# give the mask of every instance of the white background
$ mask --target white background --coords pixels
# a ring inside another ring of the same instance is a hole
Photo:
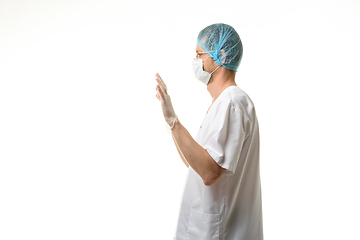
[[[168,86],[175,110],[181,121],[194,137],[212,99],[204,86],[192,76],[191,61],[194,56],[198,31],[208,25],[219,22],[230,24],[238,31],[244,46],[243,60],[237,74],[237,84],[250,95],[257,109],[261,136],[261,169],[263,201],[264,235],[266,240],[325,239],[360,239],[359,230],[359,142],[360,127],[358,83],[360,79],[360,2],[355,0],[257,1],[118,1],[104,0],[20,1],[0,0],[0,240],[21,239],[173,239],[180,202],[187,170],[178,156],[171,137],[166,131],[159,103],[155,96],[154,73],[159,72]]]

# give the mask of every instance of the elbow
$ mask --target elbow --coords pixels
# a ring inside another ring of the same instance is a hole
[[[203,181],[205,186],[209,186],[208,187],[213,185],[215,183],[213,182],[207,181]]]
[[[215,184],[220,178],[220,175],[216,174],[212,174],[208,176],[204,178],[203,177],[203,182],[205,186],[211,186]]]
[[[204,185],[209,186],[211,186],[218,182],[224,173],[225,171],[225,169],[219,166],[217,166],[216,170],[209,172],[202,178]]]

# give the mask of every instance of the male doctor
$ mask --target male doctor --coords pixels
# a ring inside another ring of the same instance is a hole
[[[262,210],[259,162],[259,129],[254,105],[246,93],[235,84],[235,76],[241,60],[243,50],[242,43],[238,34],[231,26],[224,24],[213,24],[201,30],[198,36],[196,50],[196,57],[193,61],[193,68],[196,78],[205,84],[212,98],[212,103],[199,129],[198,136],[194,140],[176,115],[174,110],[165,84],[160,75],[156,74],[157,87],[157,97],[161,103],[164,117],[170,127],[175,144],[182,160],[188,169],[188,175],[181,206],[175,238],[177,240],[263,240]]]

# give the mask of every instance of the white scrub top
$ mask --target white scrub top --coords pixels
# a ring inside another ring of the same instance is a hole
[[[199,175],[190,167],[189,168],[181,205],[175,239],[182,240],[263,240],[261,191],[259,167],[259,129],[254,105],[246,93],[236,86],[230,86],[223,91],[213,104],[206,115],[200,127],[196,140],[222,168],[227,169],[219,181],[210,186],[206,186]]]

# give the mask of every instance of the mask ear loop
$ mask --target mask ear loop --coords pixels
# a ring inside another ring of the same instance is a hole
[[[221,67],[221,65],[218,65],[217,69],[216,67],[215,70],[210,73],[210,76],[212,74],[217,70],[218,70],[219,67]],[[201,59],[203,62],[211,56],[206,57],[208,58],[202,59]]]
[[[209,56],[204,59],[200,59],[203,61],[210,57],[210,56]]]
[[[212,75],[220,66],[221,68],[221,65],[217,65],[219,66],[209,74]],[[211,56],[208,56],[208,57],[204,59],[200,59],[202,60],[202,62],[208,58]]]
[[[210,73],[211,75],[220,67],[222,66],[220,65],[218,65],[218,67]]]

